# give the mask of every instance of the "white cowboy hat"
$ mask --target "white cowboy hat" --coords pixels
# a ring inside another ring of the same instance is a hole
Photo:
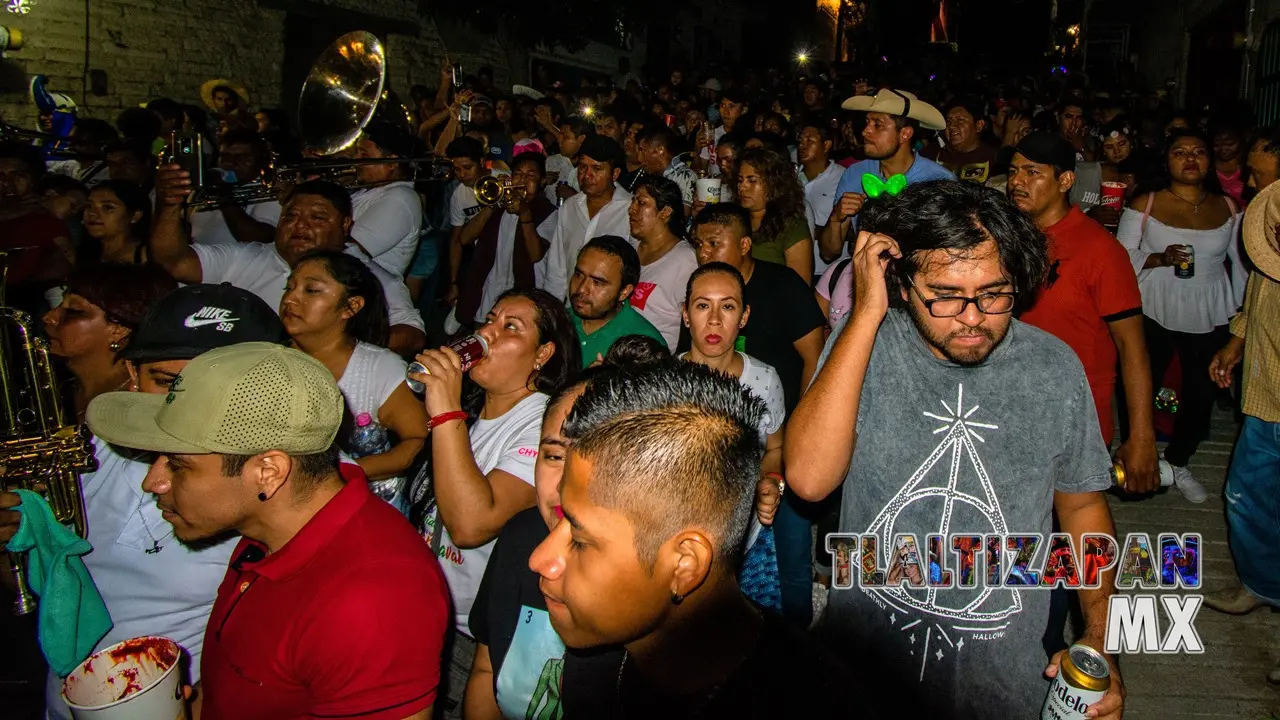
[[[846,99],[841,106],[844,110],[867,112],[881,112],[890,115],[907,117],[918,121],[923,128],[931,130],[945,130],[945,119],[936,107],[919,100],[913,93],[885,88],[880,90],[873,96],[856,96]]]
[[[1273,280],[1280,281],[1280,242],[1277,237],[1277,230],[1280,223],[1280,182],[1273,182],[1258,193],[1250,203],[1244,217],[1242,233],[1244,246],[1249,258],[1258,270]]]

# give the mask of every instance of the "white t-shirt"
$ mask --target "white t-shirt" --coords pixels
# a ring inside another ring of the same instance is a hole
[[[542,419],[549,397],[541,393],[534,393],[523,400],[501,417],[490,420],[479,419],[469,430],[472,451],[478,468],[486,476],[493,470],[504,471],[534,486],[534,467],[538,452]],[[457,630],[470,638],[469,615],[481,580],[496,539],[477,548],[463,549],[455,547],[446,528],[440,531],[440,562],[452,597]],[[438,516],[428,521],[428,531],[433,529]],[[435,483],[448,482],[448,479],[436,478]]]
[[[480,304],[477,309],[475,321],[482,322],[498,297],[514,285],[513,256],[516,233],[519,227],[519,216],[504,211],[500,219],[496,250],[493,263],[484,283]]]
[[[628,237],[630,232],[629,209],[632,195],[620,186],[615,186],[613,198],[592,217],[588,215],[586,193],[580,193],[565,201],[557,214],[557,223],[547,253],[539,264],[542,268],[540,287],[562,300],[567,299],[569,282],[576,264],[579,251],[590,239],[605,235]]]
[[[454,227],[460,227],[464,225],[479,212],[481,208],[476,197],[474,187],[470,187],[458,182],[449,201],[449,226]],[[504,176],[509,174],[505,170],[495,169],[490,173],[495,176]]]
[[[698,266],[696,254],[689,243],[681,241],[655,262],[641,266],[640,280],[629,301],[634,308],[659,330],[670,349],[677,347],[682,321],[682,306],[684,302],[689,276]],[[633,238],[629,238],[632,245],[638,247],[639,243]]]
[[[202,282],[213,284],[227,282],[256,295],[278,312],[285,287],[291,269],[276,250],[274,244],[244,243],[232,245],[192,245],[200,261],[202,270]],[[352,245],[348,245],[343,251],[364,261],[382,285],[388,306],[390,326],[404,325],[425,331],[425,325],[402,279],[371,262],[368,256]]]
[[[719,125],[713,131],[713,142],[709,147],[703,148],[700,154],[701,158],[708,162],[707,173],[707,177],[719,177],[721,173],[718,164],[715,160],[715,156],[716,147],[720,140],[727,132],[723,125]],[[722,194],[721,202],[729,202]]]
[[[546,172],[549,178],[552,173],[558,173],[557,179],[546,187],[546,195],[553,204],[558,204],[558,197],[556,191],[556,185],[561,182],[566,182],[575,191],[580,191],[576,168],[572,160],[560,153],[547,158],[545,165]]]
[[[836,163],[830,161],[824,171],[811,181],[807,179],[802,168],[797,170],[797,175],[804,188],[806,218],[814,247],[814,276],[821,275],[829,265],[820,257],[818,238],[816,227],[827,225],[834,207],[836,188],[844,171],[843,167]],[[838,260],[849,255],[849,250],[846,244]]]
[[[415,253],[422,221],[422,202],[410,181],[397,181],[386,185],[356,191],[351,194],[353,213],[353,225],[349,235],[372,257],[373,262],[394,275],[403,276]]]
[[[179,542],[150,494],[140,488],[150,465],[123,455],[97,437],[93,442],[99,470],[81,475],[89,540],[94,549],[82,558],[110,613],[114,627],[94,646],[95,651],[137,636],[157,635],[171,638],[191,654],[192,683],[200,680],[200,662],[205,628],[216,594],[236,544],[236,537],[198,550]],[[49,717],[68,720],[72,715],[60,697],[62,680],[51,672],[45,689]]]
[[[376,423],[381,423],[378,413],[394,391],[404,382],[407,363],[393,352],[387,349],[362,342],[358,342],[337,384],[344,397],[347,411],[353,420],[362,413],[368,413]],[[396,504],[395,500],[401,496],[407,481],[405,475],[369,481],[371,490],[377,495]]]
[[[193,244],[211,245],[228,244],[232,245],[240,244],[231,231],[222,212],[218,210],[207,210],[190,214],[191,236]],[[245,205],[245,211],[253,220],[277,227],[282,210],[280,203],[275,200]]]
[[[782,428],[785,418],[785,404],[783,390],[779,376],[773,367],[746,353],[739,353],[743,360],[743,369],[739,379],[740,383],[766,403],[766,412],[761,420],[760,431],[762,441]]]

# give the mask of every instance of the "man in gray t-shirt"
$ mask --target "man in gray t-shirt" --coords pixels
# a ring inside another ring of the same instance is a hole
[[[1109,463],[1083,367],[1069,347],[1049,334],[1012,319],[1013,312],[1030,304],[1047,271],[1045,240],[999,192],[967,183],[928,183],[866,208],[851,268],[856,274],[854,308],[834,331],[820,361],[819,371],[788,425],[785,454],[789,486],[806,500],[820,500],[844,483],[840,532],[876,536],[874,559],[854,552],[853,588],[832,590],[820,632],[859,670],[902,699],[909,715],[934,718],[1035,717],[1048,691],[1046,659],[1041,643],[1048,618],[1049,588],[988,586],[984,546],[965,573],[950,545],[954,535],[1040,535],[1048,539],[1053,511],[1078,547],[1081,533],[1115,533],[1103,493],[1110,485]],[[1101,649],[1112,576],[1104,573],[1100,589],[1079,591],[1086,627],[1080,641]],[[1103,718],[1119,710],[1124,689],[1115,673],[1112,693],[1095,705]],[[929,535],[942,535],[942,568],[930,568]],[[942,569],[951,572],[955,587],[929,587],[924,579]],[[888,575],[883,586],[864,586],[862,570],[878,568]],[[924,573],[913,572],[892,558],[914,556]],[[1041,542],[1030,568],[1043,566],[1046,544]],[[999,576],[1003,581],[1015,552],[1007,552]],[[960,587],[961,574],[976,579],[975,587]],[[915,547],[900,543],[901,534],[914,535]]]

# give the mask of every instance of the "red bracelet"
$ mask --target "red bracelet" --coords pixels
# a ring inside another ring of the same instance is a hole
[[[465,421],[467,418],[467,412],[460,410],[442,413],[432,417],[429,422],[429,430],[433,429],[442,424],[455,420],[460,420]]]

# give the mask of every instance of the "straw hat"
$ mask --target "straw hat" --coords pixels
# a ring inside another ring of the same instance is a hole
[[[204,83],[201,87],[200,94],[203,101],[210,109],[220,113],[220,109],[215,106],[213,99],[214,90],[218,87],[226,87],[231,89],[238,95],[242,103],[242,107],[247,107],[249,103],[249,96],[247,91],[243,85],[234,81],[223,78],[214,78]]]
[[[1273,182],[1265,188],[1251,201],[1245,214],[1242,231],[1244,246],[1249,258],[1258,270],[1273,280],[1280,281],[1280,243],[1277,238],[1277,227],[1280,223],[1280,182]]]
[[[930,130],[945,130],[945,117],[933,106],[920,100],[912,93],[884,88],[880,90],[873,96],[856,96],[846,99],[841,106],[844,110],[867,112],[879,112],[897,116],[904,116],[918,121],[923,128]]]

